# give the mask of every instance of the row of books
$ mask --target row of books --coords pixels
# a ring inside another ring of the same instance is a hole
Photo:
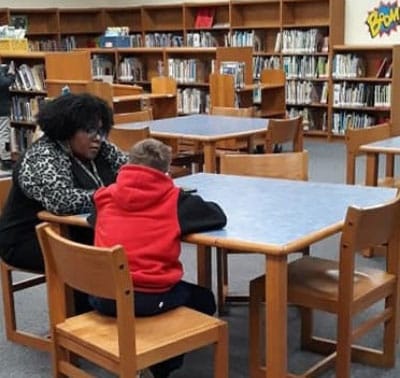
[[[22,64],[16,68],[16,74],[14,82],[11,87],[12,89],[24,91],[45,91],[45,71],[44,64],[38,64],[31,66],[26,64]]]
[[[379,85],[360,83],[354,83],[342,82],[333,84],[333,106],[347,106],[370,107],[390,107],[391,99],[391,84]]]
[[[250,30],[248,31],[245,30],[241,31],[234,31],[233,33],[229,32],[225,35],[224,42],[225,47],[253,47],[253,50],[257,52],[264,51],[264,47],[262,35],[254,30]]]
[[[303,117],[303,129],[306,131],[312,130],[325,131],[327,130],[327,113],[325,110],[321,111],[320,109],[305,108],[301,108],[295,107],[297,108],[290,108],[288,111],[288,116],[291,118],[300,115]]]
[[[297,78],[302,79],[306,79],[323,78],[328,77],[329,67],[328,58],[324,56],[285,56],[283,59],[283,68],[286,74],[286,78],[289,79]]]
[[[13,153],[24,153],[25,151],[32,143],[34,135],[34,131],[28,128],[24,127],[11,127],[10,136],[10,151]]]
[[[328,82],[318,83],[307,81],[286,81],[286,103],[290,105],[302,105],[319,103],[322,104],[326,104],[328,97]]]
[[[113,60],[110,56],[106,55],[93,54],[91,58],[91,67],[93,80],[94,79],[100,78],[107,75],[108,76],[114,77],[114,64]]]
[[[180,47],[184,46],[184,44],[183,35],[179,34],[167,33],[147,33],[145,36],[145,47]]]
[[[356,54],[335,54],[333,61],[332,74],[334,78],[350,78],[365,77],[367,70],[366,62],[363,57]],[[392,78],[392,67],[393,67],[391,59],[385,57],[378,61],[378,65],[374,70],[372,66],[372,68],[367,71],[373,72],[376,78]]]
[[[211,62],[206,61],[198,59],[174,59],[172,58],[167,60],[168,66],[168,76],[172,77],[178,81],[176,82],[187,83],[202,82],[206,82],[211,72]]]
[[[189,47],[215,47],[219,45],[217,39],[211,32],[207,31],[202,31],[198,32],[188,32],[186,35],[186,45]]]
[[[142,60],[135,57],[125,57],[119,64],[119,80],[125,82],[136,82],[143,81],[147,78],[145,67],[142,62]]]
[[[189,114],[208,113],[209,108],[210,100],[209,94],[204,90],[199,89],[195,88],[186,88],[182,89],[178,89],[177,95],[178,113]]]
[[[35,118],[38,112],[40,107],[44,100],[44,96],[37,96],[33,97],[23,96],[14,96],[10,99],[12,100],[11,111],[11,121],[35,122]]]
[[[328,52],[328,37],[324,36],[321,30],[316,28],[312,28],[307,30],[299,30],[295,29],[285,30],[277,35],[275,46],[275,51],[279,51],[281,49],[282,53],[307,53]]]
[[[349,112],[344,111],[340,112],[334,112],[333,115],[332,129],[332,133],[341,135],[345,133],[346,129],[351,128],[365,128],[374,125],[378,122],[375,117],[369,114],[356,112]]]
[[[39,40],[28,40],[28,44],[30,52],[31,51],[58,51],[61,49],[58,40],[54,39],[41,39]]]
[[[265,57],[258,55],[253,57],[253,79],[259,79],[261,75],[261,71],[265,69],[280,69],[281,67],[281,62],[279,57],[277,56]]]
[[[333,58],[332,69],[332,74],[333,78],[354,78],[361,77],[365,76],[366,69],[366,64],[364,58],[356,54],[335,54]]]

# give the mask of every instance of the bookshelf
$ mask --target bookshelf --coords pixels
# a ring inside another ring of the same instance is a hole
[[[290,116],[302,115],[305,135],[325,137],[329,139],[332,135],[331,126],[332,110],[329,103],[332,92],[330,77],[329,66],[332,61],[332,46],[336,44],[342,44],[344,40],[344,1],[324,0],[317,1],[311,0],[294,1],[290,0],[282,0],[281,19],[282,26],[280,38],[280,48],[282,59],[282,66],[286,73],[287,82],[286,87],[286,95],[287,111]]]
[[[331,76],[332,83],[332,95],[330,101],[330,107],[332,111],[332,123],[331,132],[332,136],[342,135],[348,127],[360,127],[360,125],[373,125],[390,121],[393,135],[400,135],[400,115],[396,101],[400,95],[400,74],[399,70],[400,58],[400,46],[364,46],[338,45],[333,47],[333,60]]]
[[[0,62],[8,64],[13,60],[16,68],[16,79],[10,90],[12,103],[11,108],[11,139],[10,143],[12,159],[16,159],[20,152],[23,152],[29,144],[36,128],[35,117],[41,103],[47,95],[44,79],[44,58],[45,54],[43,52],[27,53],[23,52],[19,53],[11,53],[1,52]]]
[[[194,59],[209,64],[217,59],[217,47],[231,46],[234,38],[243,40],[239,43],[252,49],[252,69],[250,85],[261,78],[261,71],[266,68],[283,68],[286,72],[286,111],[291,115],[302,113],[305,120],[305,135],[330,139],[342,136],[336,131],[333,121],[335,112],[347,109],[337,109],[333,102],[334,85],[344,81],[332,77],[333,56],[346,50],[366,56],[367,62],[373,62],[375,53],[378,60],[385,56],[397,60],[397,48],[373,46],[365,48],[361,46],[343,46],[344,36],[344,0],[225,0],[205,2],[189,2],[177,4],[121,7],[21,9],[0,8],[0,21],[8,23],[12,15],[28,17],[28,36],[31,41],[55,41],[57,48],[86,48],[94,45],[107,26],[129,26],[131,35],[137,35],[142,47],[130,48],[102,49],[95,47],[90,49],[91,59],[94,55],[103,56],[114,64],[114,81],[118,83],[136,83],[149,90],[152,77],[168,73],[168,59],[187,61]],[[282,48],[284,35],[292,36],[298,33],[313,33],[313,29],[317,32],[320,40],[316,49],[306,52]],[[373,114],[379,119],[390,119],[396,134],[400,115],[392,100],[390,108],[375,105],[369,109],[355,109],[358,113]],[[376,78],[372,73],[356,80],[346,80],[347,84],[358,84],[384,85],[391,83],[391,99],[396,98],[398,74],[393,63],[392,79]],[[200,91],[208,96],[209,86],[207,80],[178,82],[178,94]],[[120,66],[123,61],[134,57],[141,66],[141,75],[137,77],[121,74]],[[211,27],[196,28],[196,18],[203,8],[212,8],[213,18]],[[157,47],[146,47],[152,39]]]

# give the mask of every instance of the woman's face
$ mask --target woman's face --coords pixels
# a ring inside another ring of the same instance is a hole
[[[88,129],[89,130],[79,130],[73,135],[69,141],[69,145],[73,154],[77,157],[82,160],[93,160],[97,155],[100,149],[101,142],[104,138],[104,132],[100,125],[100,127]]]

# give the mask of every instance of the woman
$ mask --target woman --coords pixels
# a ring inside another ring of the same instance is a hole
[[[45,104],[38,114],[38,123],[44,135],[30,147],[16,164],[13,173],[13,186],[0,219],[0,255],[5,262],[13,266],[40,272],[44,272],[44,263],[35,232],[35,226],[40,222],[36,214],[43,209],[58,214],[73,214],[90,212],[92,205],[92,195],[96,189],[114,182],[118,170],[127,160],[126,156],[105,139],[112,125],[112,113],[105,101],[88,94],[68,94],[59,97]],[[92,243],[92,230],[78,229],[71,229],[71,236],[75,241]]]

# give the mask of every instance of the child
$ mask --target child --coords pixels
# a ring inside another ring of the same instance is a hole
[[[174,184],[168,173],[172,155],[170,147],[155,139],[146,139],[133,146],[130,152],[129,163],[121,168],[115,184],[98,189],[94,195],[96,211],[95,232],[95,245],[108,247],[118,244],[124,245],[135,290],[135,315],[140,316],[155,315],[183,305],[207,314],[212,315],[216,309],[214,296],[210,290],[182,280],[183,268],[179,258],[181,250],[181,237],[185,234],[223,227],[226,223],[226,215],[216,203],[204,201],[200,196],[185,193]],[[169,377],[170,372],[180,367],[183,362],[183,355],[150,367],[155,378]],[[115,301],[99,298],[90,298],[91,303],[94,308],[107,315],[115,315]]]

